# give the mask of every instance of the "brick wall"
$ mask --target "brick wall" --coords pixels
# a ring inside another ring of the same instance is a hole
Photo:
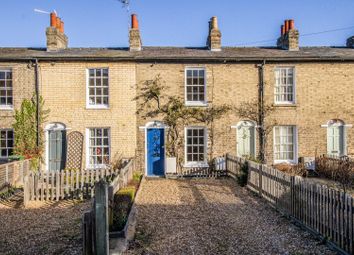
[[[0,128],[11,128],[14,121],[14,117],[15,109],[19,109],[24,98],[31,98],[35,90],[34,68],[29,65],[29,63],[11,62],[2,62],[0,65],[0,69],[11,69],[12,71],[13,98],[14,110],[0,110]]]
[[[131,63],[106,63],[62,62],[54,63],[41,63],[41,81],[40,90],[45,100],[46,107],[50,109],[49,118],[45,124],[56,122],[65,124],[69,132],[74,131],[79,131],[86,137],[85,129],[92,127],[109,127],[111,140],[111,158],[118,154],[125,158],[134,156],[136,147],[136,105],[133,100],[136,91],[135,86],[135,64]],[[86,70],[89,68],[109,68],[109,109],[86,109]],[[83,160],[85,161],[85,144]]]
[[[328,120],[337,118],[342,120],[347,124],[354,124],[354,106],[353,102],[354,96],[354,64],[336,63],[295,63],[287,63],[279,65],[269,63],[265,67],[265,98],[266,104],[274,104],[275,66],[294,66],[296,79],[296,104],[292,106],[276,106],[276,109],[268,119],[268,123],[273,123],[274,118],[278,125],[296,125],[298,132],[298,156],[314,156],[318,154],[326,153],[326,129],[320,126],[326,124]],[[258,71],[254,64],[196,64],[147,64],[137,64],[137,79],[138,87],[141,87],[144,81],[152,79],[159,74],[168,88],[168,95],[178,95],[184,99],[184,73],[185,67],[205,67],[207,74],[207,98],[210,104],[218,105],[228,103],[237,108],[243,102],[251,101],[257,99]],[[217,156],[227,152],[236,153],[236,130],[230,127],[242,120],[233,112],[215,123],[216,136],[213,156]],[[141,160],[141,169],[144,165],[145,141],[144,131],[138,131],[138,150]],[[354,155],[354,129],[347,129],[347,150],[349,155]],[[273,163],[273,133],[268,134],[268,140],[266,148],[266,155],[269,163]],[[143,126],[152,119],[144,119],[138,116],[138,126]]]

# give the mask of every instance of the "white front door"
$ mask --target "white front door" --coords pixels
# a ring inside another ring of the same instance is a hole
[[[255,128],[253,124],[249,122],[243,122],[242,124],[237,127],[237,155],[240,157],[255,157]]]

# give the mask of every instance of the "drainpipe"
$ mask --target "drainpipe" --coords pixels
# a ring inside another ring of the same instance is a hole
[[[39,136],[40,128],[40,123],[39,104],[39,76],[38,59],[34,59],[35,79],[35,86],[36,104],[36,143],[38,148],[40,144],[40,134]]]
[[[264,120],[265,116],[264,111],[264,67],[266,63],[266,62],[264,59],[262,63],[257,65],[259,77],[258,96],[258,118],[259,138],[259,159],[263,165],[266,163],[265,156],[265,133]]]

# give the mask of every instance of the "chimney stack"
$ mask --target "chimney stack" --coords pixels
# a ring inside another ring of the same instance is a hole
[[[213,51],[221,51],[221,33],[218,27],[217,16],[216,18],[215,16],[211,18],[209,22],[209,33],[207,41],[207,45],[210,50]]]
[[[296,28],[295,30],[294,20],[285,20],[283,25],[281,27],[281,35],[278,40],[276,45],[280,48],[291,51],[298,51],[299,49],[299,32]]]
[[[58,17],[57,17],[56,13],[52,12],[51,14],[50,12],[50,26],[46,29],[47,45],[47,51],[57,51],[62,49],[66,49],[68,45],[68,39],[66,35],[64,33],[64,22]]]
[[[348,48],[354,48],[354,36],[350,37],[347,39],[347,40],[346,44]]]
[[[131,28],[129,32],[129,41],[130,51],[141,51],[142,46],[141,39],[138,22],[137,16],[136,14],[132,14],[131,17]]]

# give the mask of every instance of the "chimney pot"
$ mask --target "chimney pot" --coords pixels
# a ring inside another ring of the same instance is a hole
[[[64,22],[62,21],[61,20],[60,27],[59,31],[62,33],[64,33]]]
[[[288,33],[289,29],[289,20],[285,20],[285,33]]]
[[[295,28],[294,24],[294,20],[292,19],[290,20],[289,21],[289,30],[294,29]]]
[[[50,26],[52,27],[56,27],[57,25],[56,21],[57,23],[57,17],[55,13],[56,12],[52,12],[51,14],[50,12]]]
[[[61,20],[58,16],[56,19],[56,28],[59,29],[60,29]]]
[[[211,29],[218,29],[218,23],[216,15],[215,17],[214,15],[211,19]]]
[[[131,28],[133,29],[137,29],[139,28],[137,16],[136,14],[132,14],[131,17]]]

